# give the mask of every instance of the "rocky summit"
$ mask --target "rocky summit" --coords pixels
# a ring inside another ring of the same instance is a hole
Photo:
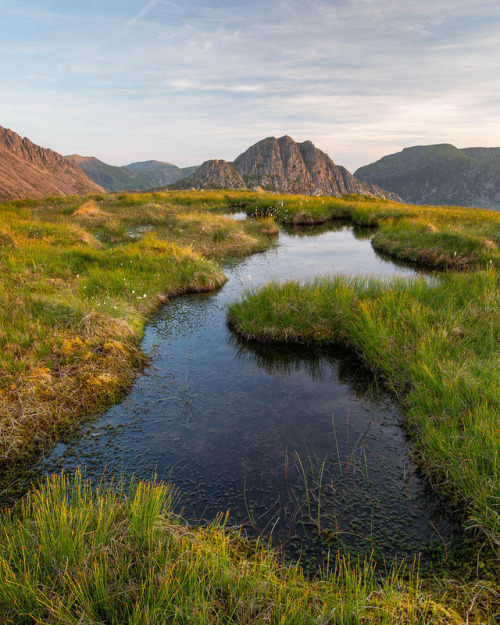
[[[82,195],[93,192],[103,193],[104,189],[90,180],[80,168],[68,161],[60,154],[52,150],[41,147],[33,143],[28,138],[23,138],[13,131],[0,126],[0,200],[28,198],[40,198],[52,195]]]
[[[471,148],[459,149],[450,144],[408,147],[398,153],[386,156],[376,162],[358,169],[354,174],[363,181],[379,185],[400,195],[405,201],[416,204],[457,205],[500,210],[500,148]]]
[[[204,162],[196,171],[192,177],[181,181],[185,186],[192,186],[198,189],[239,189],[246,188],[245,182],[236,169],[234,165],[227,162],[228,161],[215,159]]]
[[[348,193],[354,193],[398,201],[402,199],[394,193],[390,193],[375,185],[358,180],[343,167],[336,165],[328,155],[315,147],[311,141],[296,143],[289,135],[280,138],[270,137],[255,144],[243,153],[232,163],[222,160],[213,160],[205,162],[191,177],[176,183],[178,187],[205,189],[223,188],[238,189],[244,188],[253,189],[259,187],[264,190],[283,193],[316,194],[338,196]]]

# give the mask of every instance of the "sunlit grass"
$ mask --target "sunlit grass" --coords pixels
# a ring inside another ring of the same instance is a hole
[[[138,345],[148,315],[168,298],[182,293],[208,291],[221,286],[226,279],[220,268],[209,260],[243,255],[263,250],[271,245],[278,230],[272,219],[236,221],[215,213],[229,210],[225,196],[214,198],[210,210],[198,210],[170,202],[170,194],[123,195],[116,196],[92,196],[19,201],[0,204],[0,294],[2,301],[0,312],[0,465],[7,466],[45,448],[63,433],[73,428],[84,418],[116,400],[128,386],[144,360]]]
[[[309,283],[270,287],[231,309],[232,323],[251,339],[346,343],[358,351],[373,370],[382,374],[407,409],[421,463],[431,477],[467,509],[470,518],[495,544],[498,540],[499,364],[499,214],[471,209],[410,206],[359,198],[312,198],[217,191],[98,195],[0,203],[0,443],[3,468],[27,459],[121,395],[145,360],[137,345],[149,314],[168,297],[189,291],[211,290],[224,283],[225,276],[211,260],[251,253],[269,247],[277,230],[274,220],[292,224],[312,224],[342,218],[363,226],[379,226],[372,245],[392,255],[433,267],[480,268],[480,273],[391,283],[338,277]],[[418,578],[389,567],[384,583],[376,578],[372,561],[351,564],[332,555],[330,569],[313,582],[304,578],[299,566],[285,567],[275,556],[225,527],[223,520],[207,528],[190,528],[172,513],[172,491],[166,486],[145,484],[93,490],[79,477],[52,479],[3,516],[0,534],[0,621],[8,623],[382,623],[495,623],[495,593],[476,586],[435,582],[433,596],[423,593]],[[234,222],[220,215],[236,207],[268,219]]]
[[[65,624],[96,623],[151,625],[168,623],[309,624],[338,624],[359,623],[388,624],[461,623],[459,614],[422,590],[416,571],[406,571],[402,565],[389,566],[384,581],[376,576],[373,560],[354,562],[332,555],[329,568],[314,580],[305,578],[299,565],[284,567],[277,556],[259,544],[248,543],[238,531],[228,529],[223,516],[207,527],[188,527],[173,511],[174,491],[168,486],[151,483],[118,484],[115,488],[91,487],[78,473],[73,478],[55,477],[49,479],[37,490],[28,494],[12,512],[6,514],[0,532],[0,620],[13,625],[29,623]],[[470,612],[471,622],[478,622],[477,609]]]
[[[229,319],[236,331],[249,339],[264,341],[296,341],[310,343],[339,343],[356,349],[370,368],[381,374],[405,406],[421,464],[432,478],[458,502],[467,504],[471,524],[480,527],[498,548],[500,543],[500,279],[497,270],[465,274],[450,273],[439,278],[400,279],[391,281],[340,276],[327,277],[301,284],[294,282],[271,284],[256,292],[248,292],[243,300],[230,306]]]
[[[269,215],[283,223],[292,224],[315,224],[337,219],[347,219],[360,226],[378,226],[379,230],[373,238],[373,245],[376,249],[387,253],[394,257],[437,269],[454,268],[485,268],[490,264],[500,267],[500,213],[486,210],[454,207],[413,206],[354,196],[341,198],[293,196],[283,196],[265,197],[246,202],[248,214],[256,216]]]

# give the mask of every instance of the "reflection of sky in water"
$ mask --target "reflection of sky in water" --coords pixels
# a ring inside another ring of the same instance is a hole
[[[67,445],[59,445],[47,461],[48,470],[71,469],[82,463],[90,475],[125,473],[148,479],[156,471],[160,479],[172,480],[181,490],[184,513],[189,518],[213,518],[217,512],[231,510],[231,520],[255,519],[257,529],[273,526],[276,537],[310,541],[310,520],[318,517],[308,506],[321,490],[321,525],[339,532],[330,546],[338,549],[340,536],[345,546],[369,553],[375,546],[387,555],[413,553],[438,540],[434,524],[444,536],[450,531],[412,466],[397,409],[377,386],[377,381],[353,355],[340,350],[243,344],[226,327],[227,304],[240,296],[243,288],[260,285],[272,279],[304,278],[331,272],[372,274],[383,276],[416,274],[412,269],[397,267],[376,255],[367,239],[356,239],[348,226],[293,235],[281,233],[279,247],[225,267],[230,281],[216,293],[186,296],[171,301],[148,325],[142,347],[152,355],[152,365],[137,381],[128,397],[97,421],[83,429],[78,439]]]

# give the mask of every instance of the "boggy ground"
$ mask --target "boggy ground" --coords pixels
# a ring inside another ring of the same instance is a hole
[[[4,471],[40,452],[86,417],[108,405],[127,389],[145,360],[138,347],[147,316],[168,298],[182,293],[213,290],[225,283],[225,276],[214,260],[261,251],[272,245],[278,229],[271,219],[237,222],[213,211],[227,210],[228,203],[222,194],[209,205],[181,195],[178,204],[168,194],[122,195],[60,198],[0,203],[0,293],[2,304],[0,311],[0,470]]]
[[[380,226],[372,240],[374,247],[396,258],[413,261],[430,268],[457,269],[443,275],[418,279],[385,281],[335,275],[304,283],[271,284],[256,292],[248,292],[243,300],[230,307],[228,319],[235,331],[249,340],[268,342],[338,343],[355,349],[370,368],[381,375],[404,406],[420,464],[434,484],[465,509],[469,526],[476,531],[477,562],[486,544],[491,557],[479,567],[490,572],[498,591],[500,552],[500,334],[500,214],[484,210],[394,205],[377,202],[345,202],[323,198],[282,198],[267,206],[264,200],[256,214],[272,214],[286,223],[321,222],[333,215],[351,219],[356,223]]]
[[[2,623],[21,624],[33,623],[75,625],[84,623],[117,625],[210,624],[266,624],[321,625],[361,623],[384,624],[421,624],[458,625],[464,622],[458,612],[441,604],[434,594],[422,591],[418,577],[413,570],[403,578],[404,566],[389,566],[384,581],[377,577],[371,560],[350,563],[349,559],[332,557],[329,569],[315,579],[305,578],[299,564],[284,566],[276,555],[258,543],[250,543],[236,530],[227,527],[224,515],[207,527],[189,527],[173,513],[174,491],[168,486],[149,483],[119,484],[113,489],[93,488],[77,474],[71,478],[54,476],[36,491],[28,494],[16,509],[6,514],[0,532],[0,618]],[[467,596],[471,624],[481,622],[475,603],[477,597]]]
[[[0,431],[4,469],[29,458],[122,394],[145,361],[137,345],[147,316],[168,297],[184,292],[213,289],[224,283],[224,274],[211,260],[265,249],[278,231],[272,219],[233,222],[216,214],[238,205],[253,215],[270,215],[286,223],[319,223],[338,218],[379,227],[373,245],[395,256],[434,267],[481,268],[477,274],[453,274],[444,279],[387,285],[371,281],[337,278],[300,286],[271,287],[231,309],[232,323],[244,334],[265,340],[342,341],[354,346],[374,369],[383,373],[407,407],[424,468],[445,488],[467,503],[470,516],[495,546],[498,534],[498,335],[498,280],[500,215],[483,211],[406,206],[351,197],[342,199],[191,192],[137,195],[128,194],[1,203]],[[223,521],[206,528],[190,528],[173,514],[170,489],[145,483],[95,492],[79,476],[52,479],[4,514],[0,541],[0,618],[7,623],[450,623],[495,623],[499,610],[495,577],[479,557],[468,582],[436,579],[423,590],[417,575],[405,575],[389,566],[385,580],[375,577],[373,564],[336,561],[315,580],[305,579],[298,566],[284,567],[276,556],[225,527]]]

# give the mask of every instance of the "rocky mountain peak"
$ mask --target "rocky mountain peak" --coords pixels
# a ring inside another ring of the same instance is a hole
[[[359,193],[399,201],[398,196],[384,191],[374,185],[363,183],[352,176],[345,168],[337,166],[329,156],[314,146],[310,140],[298,143],[286,135],[279,138],[269,137],[253,145],[234,161],[234,165],[248,187],[259,186],[266,190],[287,193],[320,193],[337,196],[347,193]]]
[[[48,166],[52,167],[58,164],[64,166],[66,162],[63,156],[56,152],[50,149],[41,147],[35,144],[26,137],[22,138],[16,133],[6,128],[0,127],[0,142],[8,149],[10,153],[16,155],[24,161],[43,166]]]
[[[199,167],[191,178],[186,179],[189,185],[201,189],[222,189],[226,188],[237,189],[242,189],[246,188],[245,182],[238,173],[233,165],[224,160],[215,159],[206,161]]]
[[[175,184],[179,188],[187,188],[191,187],[203,189],[216,188],[259,188],[265,191],[302,194],[319,194],[339,196],[349,192],[401,201],[396,194],[387,192],[377,186],[362,182],[350,174],[345,168],[337,166],[329,156],[314,146],[310,140],[298,143],[286,135],[279,138],[268,137],[251,146],[231,163],[221,160],[206,161],[193,176]]]

